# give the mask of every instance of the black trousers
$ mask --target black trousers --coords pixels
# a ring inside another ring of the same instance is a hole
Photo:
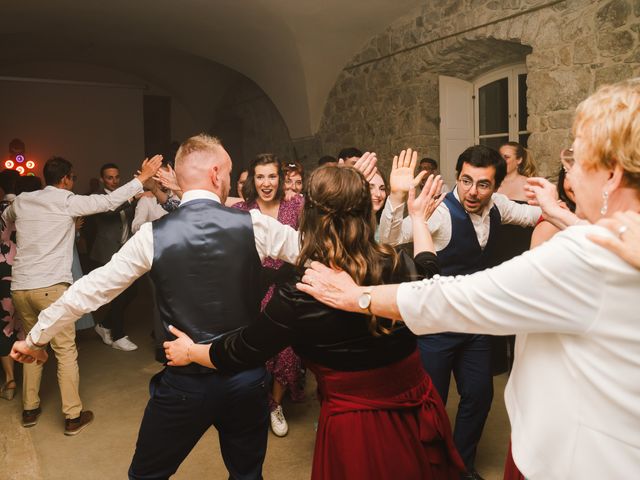
[[[231,480],[256,480],[262,478],[262,466],[266,452],[269,416],[267,396],[267,374],[264,368],[250,370],[231,376],[212,374],[193,375],[181,374],[167,368],[153,377],[150,383],[150,399],[145,410],[136,446],[136,450],[129,471],[129,478],[137,480],[166,479],[175,473],[181,463],[208,428],[212,425],[218,430],[221,453]],[[203,473],[203,478],[212,477]]]
[[[491,363],[491,347],[490,336],[458,333],[444,333],[420,336],[418,340],[418,345],[424,367],[445,404],[448,396],[451,373],[453,372],[460,398],[454,429],[454,442],[467,468],[473,471],[477,447],[493,400],[493,381]]]
[[[115,341],[125,336],[124,327],[124,317],[126,309],[136,296],[138,291],[137,281],[132,284],[112,301],[107,314],[102,324],[106,328],[110,329],[112,338]]]

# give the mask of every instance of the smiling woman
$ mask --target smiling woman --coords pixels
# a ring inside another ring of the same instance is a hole
[[[277,156],[270,153],[259,154],[248,167],[248,175],[243,187],[243,196],[245,200],[232,206],[244,210],[259,209],[262,213],[277,219],[279,222],[297,229],[303,205],[303,197],[297,194],[290,200],[284,200],[284,171]],[[285,436],[288,431],[288,425],[284,416],[281,405],[285,393],[288,389],[293,400],[299,400],[303,399],[302,382],[302,364],[300,359],[289,346],[267,362],[266,366],[274,378],[272,392],[270,400],[272,430],[278,436]],[[273,274],[273,281],[262,301],[261,310],[265,308],[271,299],[278,276]],[[263,263],[263,267],[272,270],[279,270],[283,265],[283,261],[267,258]]]

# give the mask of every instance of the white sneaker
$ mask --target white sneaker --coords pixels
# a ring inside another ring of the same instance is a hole
[[[113,341],[111,346],[115,349],[118,349],[124,351],[131,351],[135,350],[139,347],[138,346],[129,340],[128,336],[125,336],[115,341]]]
[[[270,413],[271,427],[274,434],[279,437],[283,437],[287,435],[288,431],[288,425],[283,413],[282,406],[279,405],[277,408]]]
[[[113,342],[111,334],[111,330],[102,326],[101,324],[96,324],[95,329],[95,330],[105,344],[111,346]]]

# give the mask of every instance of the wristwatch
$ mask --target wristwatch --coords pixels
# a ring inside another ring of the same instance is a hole
[[[372,298],[371,294],[373,287],[370,287],[358,297],[358,305],[360,309],[365,310],[371,315],[373,315],[371,308],[371,302]]]

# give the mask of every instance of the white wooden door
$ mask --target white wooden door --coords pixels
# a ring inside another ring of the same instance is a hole
[[[440,170],[447,185],[451,188],[455,187],[456,179],[455,169],[458,156],[467,148],[475,144],[474,125],[474,104],[473,100],[474,88],[472,83],[457,78],[439,75],[440,128]]]

